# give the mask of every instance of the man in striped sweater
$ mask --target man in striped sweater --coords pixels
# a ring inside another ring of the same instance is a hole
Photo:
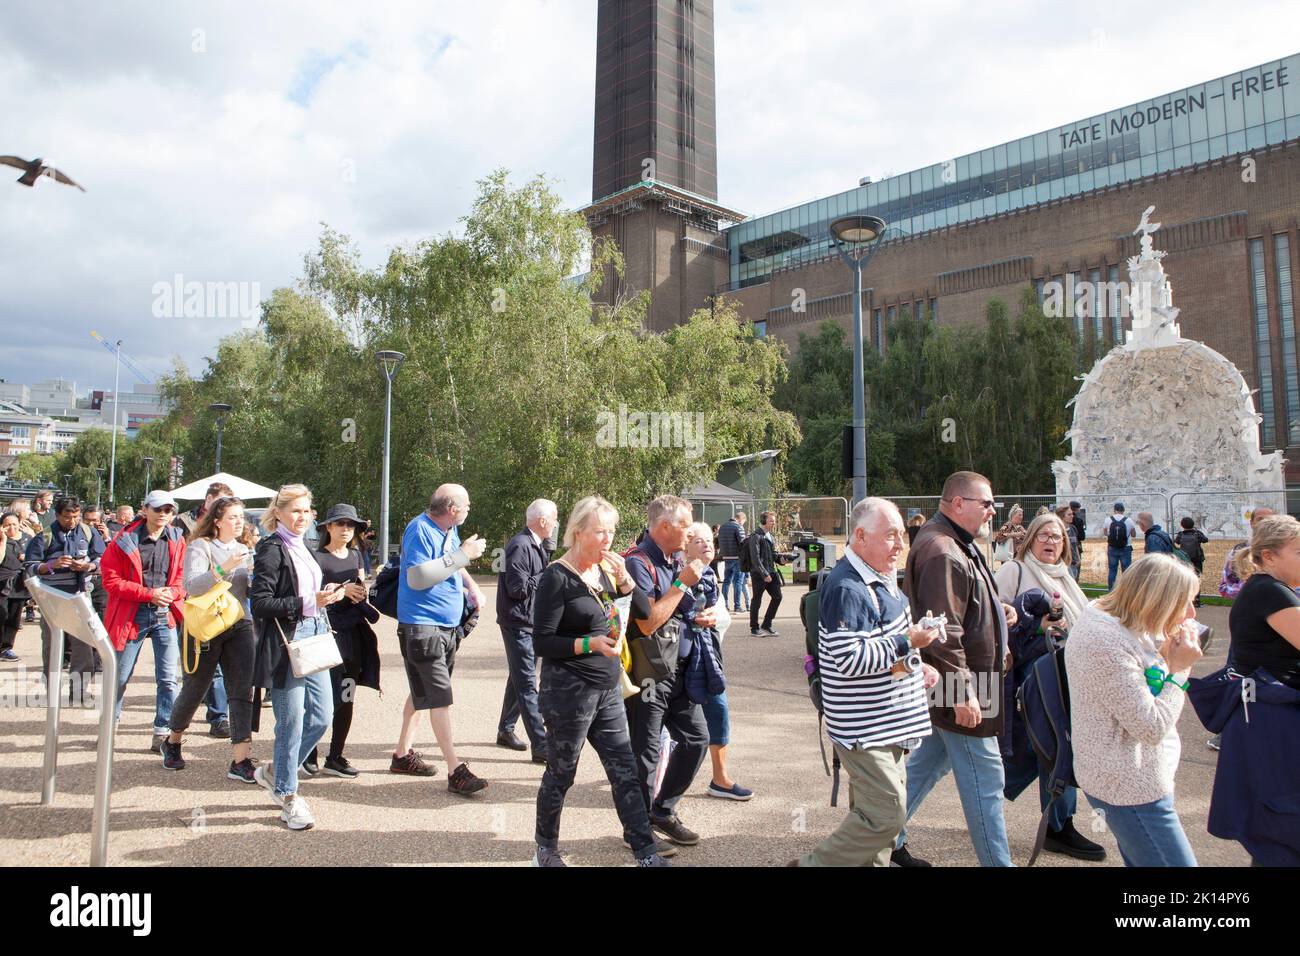
[[[939,635],[939,629],[925,630],[913,624],[908,602],[896,583],[896,567],[906,539],[901,513],[890,501],[870,497],[856,504],[851,517],[850,536],[844,559],[837,563],[820,587],[818,656],[826,730],[850,779],[850,812],[836,831],[793,866],[889,866],[893,844],[906,820],[906,762],[908,753],[931,733],[925,690],[936,682],[939,674],[910,652],[931,644]]]

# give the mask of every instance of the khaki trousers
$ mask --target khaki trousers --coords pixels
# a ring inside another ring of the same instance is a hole
[[[895,839],[906,822],[906,751],[895,745],[850,750],[837,743],[833,747],[849,777],[850,811],[838,828],[811,852],[799,859],[799,866],[867,866],[888,867]]]

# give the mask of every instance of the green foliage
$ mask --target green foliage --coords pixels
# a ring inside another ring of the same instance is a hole
[[[1003,301],[990,300],[983,327],[940,327],[912,317],[907,309],[889,330],[885,356],[869,349],[863,360],[868,394],[868,488],[872,493],[890,495],[933,495],[952,471],[967,468],[986,474],[996,488],[1033,493],[1051,488],[1051,462],[1064,454],[1063,440],[1072,418],[1068,403],[1077,391],[1076,373],[1092,364],[1096,343],[1079,343],[1069,320],[1050,318],[1040,308],[1032,286],[1023,291],[1014,323]],[[852,483],[840,479],[840,438],[842,426],[851,422],[851,350],[841,327],[828,320],[812,335],[800,334],[800,350],[792,361],[789,382],[778,394],[778,406],[794,413],[805,437],[788,466],[792,489],[809,494],[846,494]]]
[[[782,345],[756,337],[729,306],[703,309],[663,336],[643,329],[644,299],[593,310],[591,292],[605,269],[622,270],[622,261],[612,243],[594,243],[583,218],[567,211],[542,178],[513,189],[500,171],[484,181],[461,236],[447,235],[392,250],[382,268],[366,269],[350,240],[326,227],[296,289],[277,289],[264,304],[259,328],[225,338],[199,378],[179,367],[162,385],[177,405],[168,423],[185,433],[187,481],[210,472],[215,458],[215,426],[207,405],[220,401],[234,406],[224,428],[222,468],[271,487],[298,480],[313,488],[320,511],[337,501],[350,501],[368,518],[378,520],[386,385],[373,356],[382,349],[400,350],[407,358],[393,381],[391,535],[394,542],[441,482],[465,484],[474,505],[467,528],[498,544],[521,525],[526,505],[537,496],[554,499],[563,513],[581,496],[599,492],[624,512],[620,539],[636,533],[647,498],[711,480],[717,459],[763,448],[790,449],[800,440],[794,417],[773,407],[770,395],[786,375]],[[617,414],[622,404],[630,411],[704,414],[703,444],[697,456],[680,448],[601,447],[601,412]],[[572,279],[590,263],[587,280]]]

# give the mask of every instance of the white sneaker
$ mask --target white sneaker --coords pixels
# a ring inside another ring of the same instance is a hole
[[[275,793],[274,784],[274,778],[268,772],[268,767],[274,765],[259,765],[254,772],[254,779],[261,786],[266,789],[277,806],[284,807],[284,799]]]
[[[284,808],[281,814],[281,818],[291,830],[304,830],[312,828],[315,822],[304,798],[296,794],[284,797]]]

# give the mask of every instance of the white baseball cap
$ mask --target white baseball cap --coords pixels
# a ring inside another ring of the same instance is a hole
[[[173,497],[168,491],[160,489],[155,489],[149,493],[145,500],[144,504],[148,507],[156,509],[169,505],[174,508],[178,508]]]

